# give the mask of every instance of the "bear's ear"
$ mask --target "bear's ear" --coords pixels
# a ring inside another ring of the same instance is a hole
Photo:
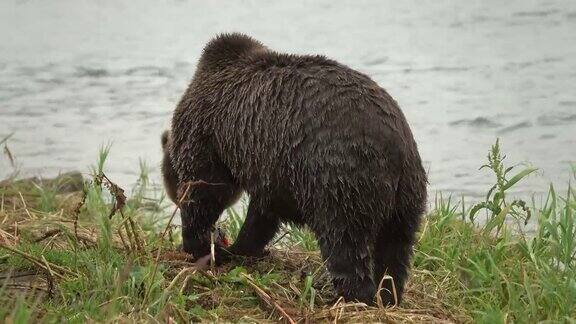
[[[161,138],[162,149],[166,149],[166,147],[168,143],[170,135],[170,131],[168,130],[166,130],[162,133]]]

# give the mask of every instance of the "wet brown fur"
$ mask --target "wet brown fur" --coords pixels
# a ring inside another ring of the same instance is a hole
[[[163,153],[163,156],[161,168],[164,184],[168,196],[176,205],[178,202],[177,191],[179,187],[178,178],[177,174],[173,168],[171,163],[169,147],[170,147],[170,131],[165,131],[161,137],[161,141]]]
[[[175,195],[173,183],[201,180],[226,185],[197,187],[192,190],[189,203],[182,205],[183,242],[184,250],[199,258],[209,252],[209,232],[220,215],[243,190],[250,196],[247,218],[236,241],[229,249],[231,253],[241,255],[259,255],[276,232],[280,222],[306,224],[315,234],[338,293],[348,299],[372,303],[379,282],[385,273],[393,276],[400,298],[402,293],[418,225],[426,204],[426,176],[409,125],[397,104],[386,92],[367,76],[323,56],[291,55],[274,52],[250,37],[240,34],[223,34],[210,41],[205,47],[194,76],[173,115],[172,131],[163,164],[169,196]],[[392,295],[386,290],[381,295],[385,303],[393,303]],[[387,280],[384,288],[392,290]]]

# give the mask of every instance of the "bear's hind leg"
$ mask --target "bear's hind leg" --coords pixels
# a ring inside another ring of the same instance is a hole
[[[392,283],[389,279],[384,280],[380,295],[385,305],[399,304],[401,302],[410,265],[410,260],[413,253],[413,246],[416,240],[416,235],[422,215],[425,209],[426,199],[426,178],[424,173],[415,172],[403,178],[408,180],[400,179],[396,193],[396,199],[394,203],[390,203],[394,208],[390,216],[380,227],[374,247],[374,279],[378,285],[386,273],[393,278],[397,300],[394,299]]]
[[[369,242],[371,241],[370,229],[357,223],[340,224],[339,229],[343,229],[342,231],[333,228],[328,230],[311,226],[316,235],[321,251],[322,256],[326,260],[327,268],[331,275],[334,287],[339,296],[344,297],[345,301],[357,301],[365,303],[369,305],[373,304],[376,291],[376,286],[373,280],[372,273],[372,264],[371,251]]]
[[[383,304],[389,306],[399,304],[401,300],[408,271],[410,259],[412,252],[412,243],[404,238],[399,232],[390,228],[385,228],[380,231],[377,238],[374,250],[374,278],[377,285],[382,282],[380,293]],[[383,279],[384,275],[390,275],[394,283],[394,287],[390,278]]]

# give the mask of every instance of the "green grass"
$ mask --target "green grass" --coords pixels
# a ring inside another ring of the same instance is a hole
[[[437,196],[421,227],[413,261],[413,268],[403,304],[393,308],[364,307],[355,304],[333,305],[334,295],[314,237],[309,230],[283,226],[276,238],[269,257],[259,260],[243,259],[217,269],[197,269],[175,248],[179,243],[179,232],[166,224],[173,212],[163,193],[152,188],[146,163],[140,162],[141,174],[128,199],[105,174],[105,164],[110,152],[110,146],[102,148],[90,182],[85,183],[83,191],[62,195],[54,185],[35,185],[14,181],[0,186],[0,320],[21,323],[33,321],[54,322],[146,322],[233,321],[266,322],[289,318],[295,321],[340,321],[428,322],[441,321],[494,323],[515,322],[526,323],[541,322],[576,323],[576,194],[569,186],[558,193],[551,185],[547,199],[542,205],[511,199],[508,192],[536,169],[528,167],[506,168],[498,141],[491,149],[485,166],[494,176],[494,186],[488,189],[485,200],[472,206]],[[227,219],[219,223],[231,239],[235,238],[243,222],[246,207],[227,210]],[[531,231],[527,231],[526,221],[531,221]]]

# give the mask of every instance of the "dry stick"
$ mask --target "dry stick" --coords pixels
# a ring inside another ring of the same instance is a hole
[[[284,233],[277,238],[270,246],[274,246],[279,242],[287,235],[289,234],[289,231],[284,231]]]
[[[199,181],[190,181],[184,184],[186,187],[178,202],[176,207],[171,215],[169,221],[160,237],[162,240],[170,227],[172,221],[177,211],[180,207],[180,205],[184,202],[184,198],[188,195],[190,189],[195,186],[200,185],[212,185],[216,186],[221,185],[226,185],[223,183],[209,183],[205,181],[201,180],[197,180]]]
[[[218,281],[218,280],[215,276],[201,268],[197,268],[197,272],[204,276],[207,279],[213,284],[217,283]]]
[[[178,273],[171,282],[166,290],[167,293],[169,293],[180,280],[183,277],[188,275],[188,273],[194,274],[196,271],[196,269],[192,267],[187,267],[189,268],[185,268]]]
[[[334,318],[334,324],[337,324],[344,310],[344,308],[340,308],[336,310],[336,314]]]
[[[81,208],[85,203],[87,196],[87,192],[85,188],[83,188],[83,195],[80,202],[78,203],[73,212],[74,218],[73,222],[74,228],[74,233],[77,240],[78,241],[79,241],[78,232],[78,225],[80,210]]]
[[[170,227],[174,217],[181,204],[184,200],[185,197],[187,196],[192,183],[188,183],[186,189],[179,199],[179,200],[171,215],[167,224],[165,228],[160,237],[160,240],[162,240]]]
[[[9,241],[9,239],[13,241],[15,241],[18,239],[14,235],[0,228],[0,242],[3,242],[8,243]]]
[[[121,211],[122,220],[123,221],[119,224],[120,230],[123,226],[125,230],[130,248],[130,251],[135,252],[139,251],[139,247],[140,247],[138,243],[137,234],[132,230],[133,228],[130,223],[131,219],[130,217],[125,217],[123,213]]]
[[[182,283],[182,287],[181,285],[179,292],[182,296],[183,295],[185,294],[186,288],[188,288],[190,280],[191,280],[192,276],[194,273],[191,274],[186,276]]]
[[[44,245],[41,251],[43,257],[44,252],[46,251],[54,241],[60,234],[61,233],[58,233],[53,236],[50,237],[49,241],[45,244]]]
[[[0,140],[0,144],[2,144],[8,141],[8,139],[10,139],[14,134],[14,132],[11,133],[7,135],[3,138]]]
[[[168,231],[171,225],[173,219],[177,211],[180,207],[184,200],[188,195],[189,191],[193,186],[200,185],[225,185],[221,183],[209,183],[205,181],[201,180],[192,181],[182,184],[187,186],[183,193],[179,199],[176,207],[171,215],[167,224],[159,239],[162,240]],[[152,275],[152,279],[144,297],[142,305],[145,305],[149,296],[153,282],[156,276],[157,270],[162,249],[162,245],[160,245],[157,251],[155,262]]]
[[[9,283],[5,285],[11,289],[15,289],[29,291],[33,292],[38,291],[43,292],[47,292],[47,289],[39,287],[40,286],[21,284],[13,283]]]
[[[29,211],[26,203],[21,192],[20,191],[18,192],[22,202],[25,210],[27,214],[30,218],[33,218]]]
[[[172,247],[174,246],[173,237],[173,226],[170,226],[169,229],[168,237]]]
[[[136,232],[137,231],[139,239],[140,239],[144,247],[145,245],[146,247],[146,239],[142,239],[140,234],[142,234],[145,236],[145,234],[143,234],[145,232],[142,227],[140,223],[136,221],[134,222],[135,228]]]
[[[188,183],[186,189],[180,198],[173,212],[170,217],[165,229],[160,236],[160,240],[162,240],[167,232],[169,227],[170,226],[175,215],[181,204],[187,196],[192,183]],[[160,243],[157,253],[150,284],[145,294],[142,305],[143,306],[145,305],[149,296],[157,271],[159,261],[162,248],[162,246]]]
[[[13,169],[16,166],[14,157],[12,153],[8,147],[5,141],[4,143],[4,152],[7,156],[9,160],[12,167]]]
[[[0,212],[4,212],[5,199],[5,195],[3,191],[1,198],[0,208]],[[3,225],[6,220],[8,215],[6,213],[6,215],[2,222],[1,221],[1,225],[2,223]]]
[[[383,287],[384,280],[390,280],[392,284],[392,290],[390,293],[393,295],[394,299],[394,305],[391,307],[393,308],[397,306],[398,302],[397,292],[394,281],[392,277],[388,275],[384,275],[381,280],[379,284],[376,296],[378,308],[382,309],[384,308],[383,301],[380,293],[383,289],[387,291],[387,289]]]
[[[19,241],[18,228],[18,223],[16,220],[14,223],[14,231],[13,238],[14,236],[16,240]]]
[[[178,315],[179,318],[181,323],[185,323],[188,322],[185,317],[185,316],[179,308],[174,306],[175,305],[171,304],[171,307],[174,312]]]
[[[335,304],[328,309],[327,308],[328,313],[330,311],[348,308],[353,307],[357,308],[358,307],[364,307],[368,306],[366,304],[361,302],[351,303],[346,303],[342,297],[340,297]]]
[[[120,227],[117,231],[118,233],[123,246],[124,246],[125,250],[130,254],[131,252],[130,246],[127,244],[122,233],[122,229]]]
[[[123,212],[124,211],[120,210],[120,214],[121,214],[123,218],[127,218],[130,226],[130,230],[131,230],[134,237],[135,242],[136,246],[136,249],[140,251],[143,251],[143,246],[141,242],[139,234],[136,229],[136,227],[133,220],[132,220],[131,216],[126,217]]]
[[[253,288],[256,293],[268,306],[272,307],[282,314],[282,315],[288,322],[292,324],[297,324],[286,312],[274,299],[257,285],[256,285],[248,275],[242,273],[241,275],[246,279],[248,284]]]
[[[41,242],[42,241],[46,239],[56,235],[60,233],[62,231],[59,229],[52,229],[54,230],[50,230],[45,233],[40,237],[32,241],[35,243]]]
[[[134,221],[131,216],[128,216],[130,225],[133,232],[135,236],[136,243],[140,250],[145,251],[145,244],[142,239],[140,235],[140,231],[139,231],[138,227]]]
[[[20,256],[38,266],[43,269],[46,269],[46,266],[43,261],[37,258],[26,253],[10,247],[4,244],[0,244],[0,248],[3,248],[11,252]],[[78,277],[79,275],[72,271],[54,264],[51,264],[51,268],[59,272]],[[55,274],[61,278],[66,278],[62,274],[55,272]]]
[[[98,305],[97,307],[100,308],[120,299],[125,299],[130,297],[126,296],[119,296],[114,298],[113,298]]]
[[[121,222],[118,224],[120,233],[123,226],[125,229],[129,245],[131,251],[132,250],[134,249],[133,237],[133,233],[132,233],[128,224],[128,218],[123,218]]]
[[[139,234],[137,230],[134,222],[131,216],[125,216],[122,210],[120,210],[120,213],[123,219],[119,226],[124,226],[128,237],[129,241],[133,247],[132,247],[134,251],[138,251],[143,250],[143,245],[140,238]]]
[[[342,309],[345,307],[340,307],[340,303],[344,301],[343,297],[339,297],[335,302],[332,307],[331,306],[328,310],[328,314],[331,315],[333,310],[336,310],[336,316],[335,314],[334,319],[333,323],[336,324],[341,315]]]
[[[47,268],[47,272],[48,290],[49,295],[52,295],[52,291],[53,287],[54,279],[53,279],[55,274],[50,267],[49,263],[48,262],[42,254],[42,259],[44,262]]]
[[[127,219],[125,218],[121,224],[125,229],[129,245],[132,252],[137,251],[137,248],[133,242],[134,241],[133,236],[133,235],[130,230],[129,226],[127,223]]]

